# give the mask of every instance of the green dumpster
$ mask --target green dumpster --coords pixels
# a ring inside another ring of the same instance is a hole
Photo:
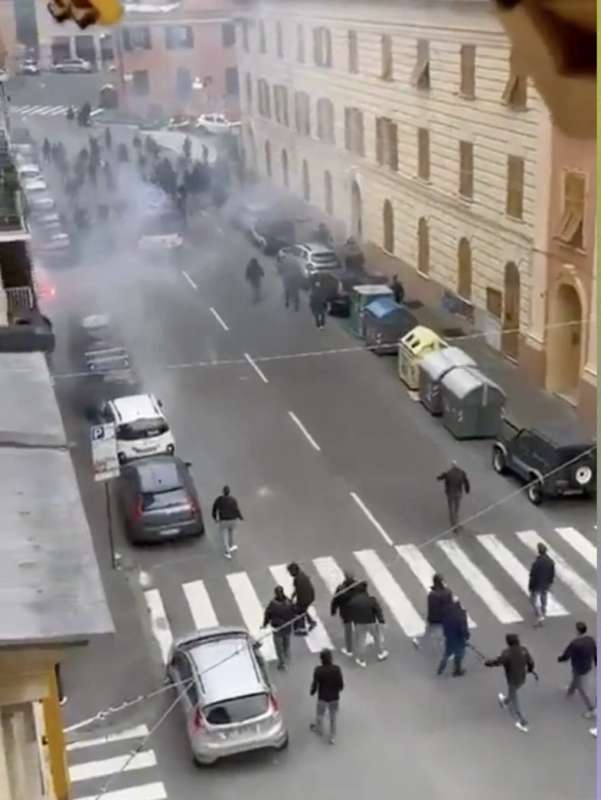
[[[366,306],[373,300],[384,297],[392,297],[393,293],[389,286],[379,284],[367,284],[354,286],[351,293],[351,305],[350,318],[351,328],[354,334],[365,339],[364,313]]]

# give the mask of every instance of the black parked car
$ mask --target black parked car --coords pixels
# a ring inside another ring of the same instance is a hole
[[[148,543],[190,536],[201,536],[204,532],[203,516],[195,486],[189,470],[189,465],[174,455],[162,455],[133,460],[122,467],[118,482],[119,498],[128,537],[134,543]]]
[[[596,493],[596,443],[581,432],[561,427],[548,427],[544,429],[524,428],[518,429],[505,420],[502,433],[493,446],[493,468],[500,474],[511,472],[529,484],[527,491],[528,499],[534,504],[540,504],[544,498],[561,496],[565,494],[579,493],[589,497]]]
[[[252,239],[258,247],[260,247],[266,255],[275,256],[282,248],[291,246],[296,243],[294,223],[285,221],[275,222],[264,222],[259,220],[252,227],[249,232]]]

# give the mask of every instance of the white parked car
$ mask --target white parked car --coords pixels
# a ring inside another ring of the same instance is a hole
[[[115,424],[118,456],[121,463],[137,458],[164,453],[173,454],[175,450],[174,438],[162,410],[162,404],[153,394],[140,394],[116,398],[105,403],[99,412],[104,422]]]
[[[26,162],[18,165],[17,170],[18,175],[21,180],[41,179],[42,177],[40,167],[36,164],[32,162]]]
[[[199,116],[196,123],[196,127],[205,131],[211,134],[216,134],[225,133],[235,128],[239,127],[240,123],[232,122],[227,119],[224,114],[204,114]]]
[[[139,238],[138,243],[138,249],[142,252],[149,254],[175,250],[183,246],[183,239],[181,235],[177,233],[169,234],[144,235]]]
[[[45,193],[49,190],[46,181],[39,175],[36,177],[26,177],[23,181],[23,188],[26,194]]]
[[[92,63],[82,58],[75,57],[77,58],[70,58],[54,63],[52,68],[54,72],[65,74],[68,73],[88,73],[92,72]]]

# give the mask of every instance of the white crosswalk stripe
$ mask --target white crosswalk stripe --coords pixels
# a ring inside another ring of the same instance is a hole
[[[266,661],[272,661],[276,659],[275,647],[272,636],[268,629],[262,629],[264,609],[258,596],[246,572],[239,572],[225,576],[233,594],[245,624],[250,634],[256,639],[260,639],[262,644],[261,654]]]
[[[47,116],[51,117],[62,116],[66,116],[68,109],[68,105],[47,105],[35,104],[33,105],[18,105],[10,106],[10,111],[14,114],[21,116]],[[94,116],[103,110],[100,108],[92,111],[90,116]]]
[[[195,627],[200,629],[219,625],[218,620],[209,596],[204,583],[201,579],[188,583],[184,583],[182,587],[188,603]]]
[[[167,794],[163,782],[157,782],[155,783],[136,786],[105,792],[102,796],[102,800],[167,800]],[[97,800],[99,794],[94,794],[84,797],[74,799],[76,800]]]
[[[338,587],[344,579],[344,573],[335,560],[329,556],[312,559],[313,563],[318,573],[328,589],[329,593],[333,595]]]
[[[143,724],[126,730],[108,734],[104,736],[76,741],[67,744],[66,749],[69,753],[76,750],[87,749],[120,741],[124,741],[137,738],[143,738],[148,735],[149,731],[148,727]]]
[[[328,634],[315,610],[314,606],[309,606],[309,612],[316,623],[315,628],[304,638],[307,645],[312,652],[318,652],[324,648],[333,649],[333,645]],[[288,597],[292,594],[293,586],[292,578],[287,571],[286,564],[270,566],[270,571],[277,583],[284,587],[284,591]]]
[[[469,586],[482,600],[497,619],[504,624],[510,624],[522,621],[522,617],[517,611],[501,594],[479,568],[471,560],[455,541],[449,540],[440,540],[437,545],[461,574],[463,579],[467,582]]]
[[[556,573],[560,580],[586,605],[591,609],[596,612],[597,608],[597,599],[596,592],[565,560],[561,554],[556,551],[534,530],[525,530],[517,533],[517,537],[531,550],[536,553],[537,544],[541,542],[547,546],[548,553],[555,562]]]
[[[138,770],[156,766],[157,762],[153,751],[142,751],[130,760],[128,755],[121,756],[94,761],[86,762],[69,767],[70,782],[74,783],[79,781],[102,777],[119,772],[125,772]]]
[[[407,545],[396,546],[396,550],[417,578],[425,590],[429,593],[432,583],[432,578],[436,571],[432,567],[427,560],[420,549],[415,545],[409,544]],[[476,624],[472,618],[468,615],[468,624],[470,628],[475,628]]]
[[[160,593],[158,589],[152,589],[144,592],[144,597],[149,614],[152,633],[159,646],[163,663],[167,665],[169,651],[173,643],[173,639],[170,626],[167,617]]]
[[[597,567],[597,548],[579,531],[572,527],[560,527],[555,529],[559,536],[595,568]]]
[[[494,559],[515,582],[520,588],[524,594],[529,595],[528,586],[529,572],[503,542],[495,534],[484,534],[478,536],[477,539]],[[549,594],[547,604],[547,616],[554,617],[567,615],[567,611],[555,598],[552,594]]]
[[[418,613],[385,564],[374,550],[354,551],[354,555],[363,567],[372,585],[380,595],[398,623],[409,638],[423,635],[425,628],[425,623]]]

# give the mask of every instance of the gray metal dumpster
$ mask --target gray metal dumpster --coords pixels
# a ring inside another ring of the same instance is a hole
[[[475,367],[476,365],[473,359],[461,349],[456,347],[449,347],[442,350],[434,351],[426,355],[418,364],[419,376],[419,394],[420,400],[426,409],[433,415],[437,416],[442,414],[441,381],[453,368],[465,366]]]
[[[506,398],[502,389],[474,367],[457,367],[448,372],[441,382],[441,391],[443,410],[443,424],[457,439],[480,438],[491,438],[497,436],[501,426],[502,416]]]

